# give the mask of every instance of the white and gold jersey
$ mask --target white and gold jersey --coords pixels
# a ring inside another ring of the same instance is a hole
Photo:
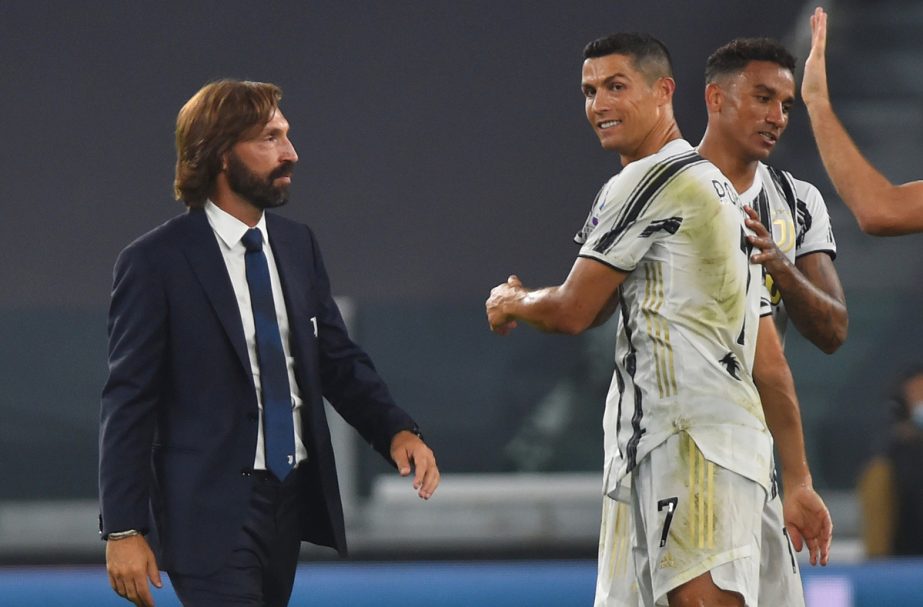
[[[746,191],[740,194],[741,203],[758,211],[762,223],[770,230],[777,245],[793,264],[798,257],[812,253],[822,252],[836,258],[836,245],[830,219],[824,200],[817,188],[806,182],[794,178],[790,173],[759,163],[753,183]],[[771,275],[763,274],[776,328],[783,342],[788,323],[788,316],[779,290],[774,287]]]
[[[655,154],[629,164],[601,188],[584,227],[575,238],[582,246],[580,255],[630,273],[619,290],[620,305],[615,370],[604,413],[606,462],[605,491],[613,495],[620,481],[651,450],[676,432],[687,431],[708,460],[736,472],[769,488],[771,445],[752,371],[761,301],[762,279],[761,267],[751,263],[742,208],[732,185],[713,165],[699,156],[685,140],[672,141]]]

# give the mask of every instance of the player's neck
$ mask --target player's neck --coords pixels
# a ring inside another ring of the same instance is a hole
[[[750,188],[753,184],[758,166],[758,161],[747,159],[736,153],[728,146],[722,144],[707,130],[697,149],[699,154],[718,168],[731,182],[738,193],[743,192]]]
[[[620,158],[622,166],[626,166],[632,162],[656,153],[666,145],[672,141],[683,138],[677,124],[671,115],[668,120],[664,120],[657,123],[648,133],[637,147],[630,151],[624,151],[620,152]]]

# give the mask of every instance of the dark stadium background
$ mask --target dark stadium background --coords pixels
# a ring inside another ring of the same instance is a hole
[[[174,119],[178,108],[208,79],[234,77],[277,82],[285,91],[283,105],[300,158],[291,202],[281,213],[312,225],[321,242],[335,292],[351,301],[354,335],[371,353],[401,403],[419,419],[446,475],[496,473],[596,474],[601,462],[601,413],[608,380],[606,339],[547,337],[525,329],[505,340],[488,333],[482,306],[489,289],[514,271],[533,287],[559,282],[576,254],[571,240],[599,186],[618,169],[617,158],[602,151],[586,123],[579,83],[582,46],[591,39],[618,30],[649,30],[673,50],[677,79],[676,113],[686,138],[697,144],[704,128],[702,69],[709,52],[735,36],[768,35],[787,40],[801,60],[807,52],[807,5],[799,0],[758,3],[593,0],[576,3],[550,1],[246,2],[77,2],[8,0],[0,3],[0,252],[0,560],[5,563],[100,562],[103,545],[32,548],[18,537],[15,513],[95,500],[97,399],[105,374],[105,323],[112,264],[119,250],[134,238],[184,209],[172,197]],[[851,517],[854,477],[888,423],[888,388],[901,367],[920,358],[922,286],[919,236],[887,241],[862,236],[829,187],[799,107],[773,163],[817,184],[828,200],[840,250],[837,265],[851,307],[850,341],[833,357],[823,356],[790,331],[788,349],[799,388],[815,480]],[[904,66],[914,64],[911,29],[923,21],[923,13],[909,1],[889,0],[873,8],[862,2],[837,2],[831,17],[831,81],[845,120],[874,161],[897,181],[919,177],[920,113],[899,114],[921,92]],[[367,500],[385,466],[360,448],[351,465],[357,499]],[[538,540],[533,547],[541,556],[594,557],[596,544]],[[562,390],[570,401],[550,430],[541,418],[542,402]],[[436,559],[470,555],[448,539],[421,552]],[[63,535],[96,525],[90,516],[61,526]],[[842,525],[855,540],[859,521]],[[388,558],[381,548],[367,551],[371,558]]]

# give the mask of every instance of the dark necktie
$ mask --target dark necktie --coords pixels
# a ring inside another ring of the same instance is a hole
[[[242,241],[247,250],[245,257],[246,275],[249,288],[255,327],[257,352],[261,383],[266,467],[279,479],[284,480],[293,467],[295,458],[294,431],[291,395],[286,362],[276,315],[267,261],[263,249],[262,233],[254,227],[244,234]]]

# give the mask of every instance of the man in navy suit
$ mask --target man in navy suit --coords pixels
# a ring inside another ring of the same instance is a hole
[[[100,530],[105,541],[109,582],[117,593],[139,606],[154,605],[148,579],[160,588],[159,568],[167,572],[183,605],[200,607],[224,605],[287,605],[302,540],[346,551],[343,516],[323,397],[406,477],[414,466],[413,488],[427,500],[440,482],[438,468],[414,421],[396,405],[368,356],[350,339],[333,298],[317,242],[308,227],[263,211],[285,204],[297,155],[288,137],[289,126],[279,107],[280,89],[270,84],[224,80],[205,85],[179,112],[176,131],[177,157],[175,191],[189,210],[129,244],[116,261],[109,319],[109,375],[101,401],[99,484],[101,505]]]

